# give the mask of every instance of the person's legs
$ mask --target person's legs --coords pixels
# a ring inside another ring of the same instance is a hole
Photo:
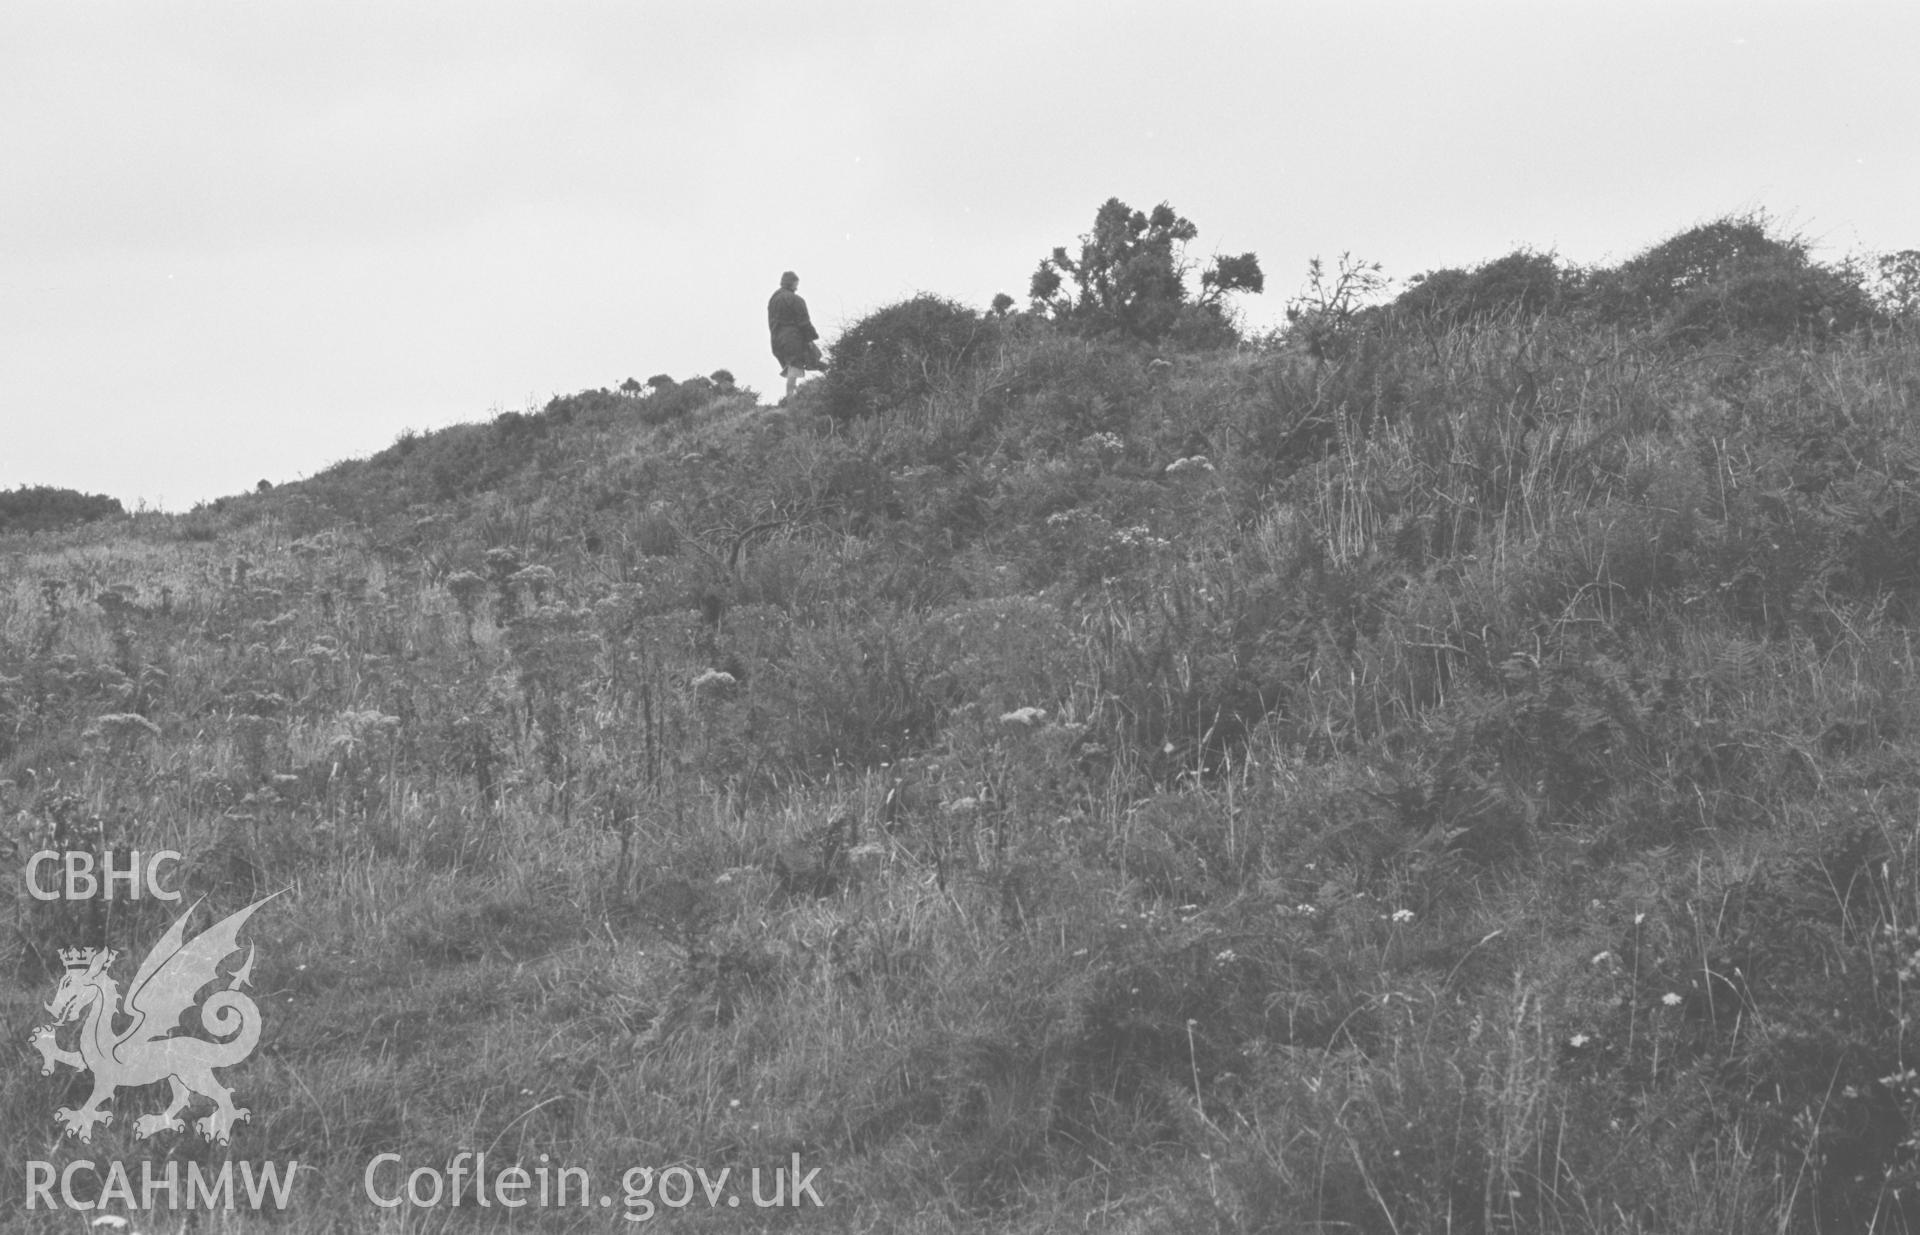
[[[790,398],[794,393],[798,383],[805,371],[799,364],[789,364],[783,372],[786,379],[786,396]]]

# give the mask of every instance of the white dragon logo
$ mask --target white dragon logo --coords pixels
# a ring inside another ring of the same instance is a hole
[[[165,1078],[171,1085],[171,1101],[165,1112],[138,1117],[134,1126],[142,1140],[162,1131],[184,1131],[178,1116],[195,1092],[213,1100],[216,1109],[195,1124],[207,1140],[227,1145],[235,1122],[251,1119],[249,1109],[233,1106],[232,1091],[215,1078],[212,1070],[238,1064],[254,1050],[262,1021],[256,1003],[238,988],[251,980],[253,948],[225,988],[210,995],[199,1006],[201,1026],[222,1041],[172,1035],[200,989],[219,978],[218,964],[238,950],[238,930],[271,895],[223,919],[184,944],[185,923],[202,902],[196,901],[149,951],[135,975],[122,1009],[118,987],[107,972],[118,954],[115,950],[62,949],[66,971],[46,1009],[56,1021],[34,1028],[29,1040],[43,1058],[42,1075],[52,1075],[56,1062],[94,1075],[93,1095],[78,1109],[61,1107],[54,1116],[68,1134],[90,1144],[94,1126],[114,1119],[106,1105],[119,1086],[143,1086]],[[54,1039],[59,1028],[80,1019],[77,1051],[61,1049]],[[117,1032],[112,1025],[117,1017],[130,1017],[131,1023]]]

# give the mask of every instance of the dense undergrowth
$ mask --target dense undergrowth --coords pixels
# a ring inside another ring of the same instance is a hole
[[[10,491],[0,491],[0,533],[31,533],[54,530],[85,522],[125,515],[125,510],[118,500],[102,495],[86,495],[73,490],[43,486],[22,486]]]
[[[1920,969],[1920,772],[1913,629],[1920,607],[1920,335],[1794,247],[1732,222],[1694,231],[1612,271],[1573,273],[1530,253],[1425,280],[1390,310],[1323,315],[1264,345],[1162,354],[925,297],[880,312],[843,338],[830,373],[778,410],[711,380],[557,399],[543,410],[407,438],[376,457],[188,514],[0,544],[0,805],[10,847],[181,849],[186,889],[225,911],[286,886],[288,907],[258,921],[267,1035],[237,1079],[255,1113],[232,1152],[307,1162],[293,1229],[373,1216],[357,1189],[373,1153],[441,1163],[461,1148],[591,1166],[821,1164],[828,1208],[798,1218],[838,1229],[1533,1231],[1906,1230],[1920,1183],[1920,1080],[1906,1046],[1906,985]],[[50,1112],[83,1082],[39,1076],[23,1040],[68,943],[140,948],[170,916],[152,903],[45,905],[16,896],[10,1065],[0,1071],[12,1196],[25,1158],[57,1154]],[[220,1157],[194,1139],[135,1143],[123,1117],[90,1155]],[[518,1226],[582,1230],[604,1217],[523,1210]]]

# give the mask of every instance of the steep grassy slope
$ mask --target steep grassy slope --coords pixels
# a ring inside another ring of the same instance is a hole
[[[184,888],[222,913],[291,887],[253,926],[266,1035],[232,1080],[254,1111],[230,1153],[308,1165],[282,1229],[603,1229],[610,1216],[578,1209],[380,1212],[361,1193],[366,1162],[391,1151],[413,1166],[486,1150],[491,1173],[547,1157],[613,1182],[629,1167],[820,1167],[824,1207],[779,1220],[824,1229],[1570,1231],[1905,1229],[1920,1093],[1903,1036],[1920,935],[1913,627],[1920,582],[1920,339],[1898,329],[1677,330],[1711,316],[1687,287],[1646,330],[1522,302],[1331,322],[1315,357],[1286,344],[1161,358],[1013,318],[903,348],[774,412],[747,393],[691,384],[635,399],[601,392],[413,439],[305,482],[172,519],[0,544],[0,807],[12,848],[177,848]],[[19,892],[10,921],[5,1195],[23,1197],[25,1159],[223,1159],[190,1136],[132,1137],[143,1094],[87,1148],[56,1141],[51,1112],[85,1092],[69,1071],[43,1079],[24,1040],[72,942],[143,950],[171,916],[164,905],[39,903]],[[752,1205],[710,1214],[700,1202],[674,1221],[775,1224]]]

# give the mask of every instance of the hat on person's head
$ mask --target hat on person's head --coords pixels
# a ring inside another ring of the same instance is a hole
[[[797,285],[798,277],[796,273],[792,271],[787,271],[782,273],[780,279],[781,287],[790,288]]]

